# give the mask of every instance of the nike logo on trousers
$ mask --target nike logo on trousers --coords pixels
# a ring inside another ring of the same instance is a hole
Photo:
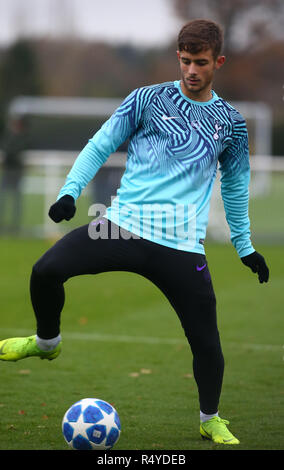
[[[196,267],[197,271],[201,271],[202,270],[206,267],[206,262],[204,265],[200,267],[200,266],[197,265]]]

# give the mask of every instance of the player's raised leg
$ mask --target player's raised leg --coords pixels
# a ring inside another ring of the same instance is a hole
[[[126,240],[122,238],[112,238],[113,226],[118,227],[104,219],[105,225],[109,235],[105,238],[92,239],[89,235],[88,224],[70,232],[60,240],[40,258],[33,267],[30,282],[31,301],[36,319],[37,328],[36,335],[24,338],[11,338],[0,341],[0,360],[13,361],[33,356],[38,356],[42,358],[53,359],[57,357],[61,349],[60,322],[61,314],[65,301],[64,283],[71,277],[86,274],[95,274],[100,272],[120,270],[139,271],[139,259],[144,262],[143,256],[139,257],[139,253],[133,253],[131,240]]]

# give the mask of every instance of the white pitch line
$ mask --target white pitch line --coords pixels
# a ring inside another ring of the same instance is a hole
[[[178,345],[187,345],[187,341],[186,338],[170,338],[154,337],[150,336],[146,337],[125,335],[118,335],[98,333],[92,333],[72,332],[62,331],[62,338],[70,340],[91,341],[109,342],[145,344]],[[235,348],[250,349],[264,351],[278,351],[283,350],[283,345],[260,344],[250,343],[242,343],[222,341],[225,346]],[[5,339],[5,335],[16,336],[27,336],[35,333],[30,331],[31,330],[22,329],[0,328],[1,339]]]

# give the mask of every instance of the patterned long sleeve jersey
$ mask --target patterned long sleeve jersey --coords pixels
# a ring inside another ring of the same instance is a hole
[[[221,190],[226,216],[230,229],[232,242],[240,257],[248,255],[254,251],[250,238],[250,224],[248,212],[250,169],[247,130],[245,121],[236,109],[221,98],[212,90],[212,98],[206,102],[193,101],[183,94],[179,80],[140,88],[133,91],[93,137],[78,156],[57,199],[69,193],[76,200],[84,188],[111,154],[124,142],[129,139],[126,167],[116,196],[105,212],[105,217],[129,231],[148,240],[177,249],[204,254],[204,248],[211,196],[219,161],[221,174]]]

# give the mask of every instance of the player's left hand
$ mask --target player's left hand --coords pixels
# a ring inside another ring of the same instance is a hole
[[[252,253],[251,254],[241,258],[241,261],[252,270],[253,273],[258,273],[258,278],[260,283],[267,282],[268,282],[269,276],[269,270],[268,265],[267,267],[264,257],[256,251]]]

